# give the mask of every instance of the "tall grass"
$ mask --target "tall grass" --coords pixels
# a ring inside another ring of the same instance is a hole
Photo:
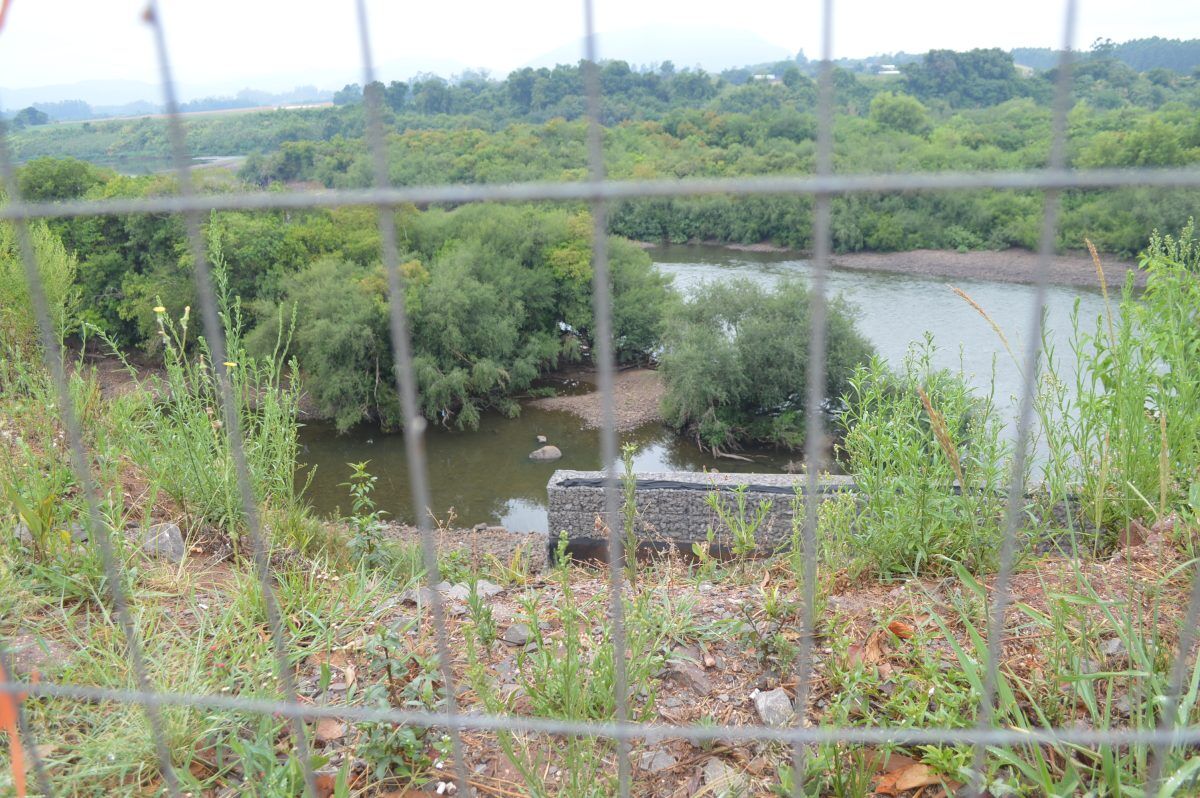
[[[1154,236],[1140,263],[1147,273],[1146,289],[1139,296],[1130,275],[1114,308],[1106,293],[1106,313],[1090,324],[1079,316],[1078,302],[1072,318],[1073,332],[1070,345],[1078,364],[1074,374],[1064,375],[1050,350],[1038,405],[1050,455],[1044,468],[1045,482],[1063,493],[1077,492],[1080,520],[1095,529],[1118,531],[1137,518],[1161,518],[1180,508],[1192,484],[1200,480],[1200,281],[1194,260],[1192,230],[1187,228],[1180,239]]]
[[[899,370],[893,373],[878,357],[855,371],[845,403],[848,409],[841,419],[845,436],[842,445],[862,503],[855,534],[848,538],[859,565],[885,578],[945,570],[949,561],[963,562],[975,571],[988,568],[997,554],[1003,499],[1001,492],[1010,455],[991,396],[977,396],[960,374],[932,369],[933,343],[928,340],[911,348]]]
[[[220,391],[208,341],[201,335],[192,339],[190,307],[173,320],[161,305],[154,308],[163,354],[164,376],[150,380],[149,391],[136,393],[117,426],[121,445],[132,459],[196,522],[236,531],[242,522],[241,499],[227,431],[223,429]],[[218,249],[213,255],[214,271],[229,360],[225,362],[240,423],[255,501],[278,508],[291,508],[297,501],[295,478],[299,452],[298,431],[299,377],[296,363],[283,360],[294,320],[279,318],[275,349],[265,358],[250,357],[242,344],[242,319],[240,303],[229,298],[227,274]]]

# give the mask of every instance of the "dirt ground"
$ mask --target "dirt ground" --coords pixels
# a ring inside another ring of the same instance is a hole
[[[664,392],[664,387],[659,373],[650,369],[632,369],[617,373],[614,389],[615,401],[614,411],[617,431],[628,431],[648,423],[662,420],[659,408]],[[563,410],[574,414],[580,418],[589,429],[602,427],[603,413],[600,395],[597,391],[583,395],[559,396],[534,400],[530,405],[548,410]],[[594,375],[588,374],[583,377],[591,382],[595,379]]]

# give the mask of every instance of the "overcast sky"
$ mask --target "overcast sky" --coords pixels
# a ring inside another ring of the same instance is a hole
[[[264,87],[277,80],[323,84],[359,68],[354,0],[162,0],[163,17],[179,83],[191,86],[243,85]],[[373,0],[368,3],[376,61],[397,66],[424,63],[433,71],[444,71],[448,64],[487,68],[500,76],[541,54],[579,39],[583,14],[576,0],[438,0],[419,2]],[[143,0],[11,0],[8,23],[0,35],[0,87],[19,88],[101,79],[157,80],[151,35],[141,18]],[[1057,46],[1061,40],[1062,8],[1053,0],[840,0],[835,3],[835,57],[944,48]],[[820,53],[819,0],[596,0],[598,31],[685,25],[746,29],[793,54],[802,47],[811,58]],[[1076,45],[1085,47],[1098,35],[1120,40],[1158,35],[1176,38],[1200,37],[1200,17],[1195,0],[1082,0]],[[407,78],[407,74],[384,74],[384,78]]]

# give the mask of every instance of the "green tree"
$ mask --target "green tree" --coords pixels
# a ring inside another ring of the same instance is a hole
[[[663,402],[664,417],[671,426],[695,439],[699,446],[720,449],[758,440],[793,447],[803,444],[809,344],[809,295],[802,282],[785,281],[772,291],[745,279],[705,285],[668,317],[659,366],[667,390]],[[871,357],[871,348],[855,327],[851,309],[839,298],[828,307],[828,349],[825,397],[834,401],[845,393],[855,367]]]
[[[882,92],[874,97],[870,104],[870,119],[883,128],[922,136],[929,131],[930,125],[926,108],[919,100],[907,94],[888,92]]]

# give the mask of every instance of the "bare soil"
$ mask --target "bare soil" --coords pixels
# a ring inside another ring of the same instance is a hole
[[[629,431],[648,423],[662,420],[659,408],[665,390],[660,376],[656,370],[642,368],[617,372],[614,388],[614,403],[615,426],[618,431]],[[600,428],[603,423],[602,395],[598,392],[588,394],[552,397],[534,400],[531,405],[542,409],[567,411],[581,418],[587,428]],[[589,373],[580,376],[585,380],[594,382],[595,374]]]

